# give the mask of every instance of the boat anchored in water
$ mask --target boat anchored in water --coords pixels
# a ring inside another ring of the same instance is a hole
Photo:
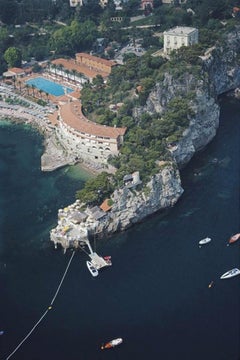
[[[234,268],[224,273],[220,278],[221,279],[225,279],[230,278],[235,276],[240,275],[240,270],[238,268]]]
[[[240,240],[240,233],[236,233],[235,235],[231,236],[229,240],[228,239],[229,244],[236,242],[239,238]]]
[[[210,237],[207,237],[199,241],[199,245],[203,245],[208,243],[212,240],[211,239]]]
[[[102,350],[107,349],[109,349],[119,345],[123,342],[122,338],[116,338],[118,339],[114,339],[102,345],[101,348]]]
[[[86,261],[86,264],[92,276],[94,277],[98,276],[98,271],[93,265],[90,261]]]

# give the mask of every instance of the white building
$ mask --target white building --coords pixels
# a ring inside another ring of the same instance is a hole
[[[170,54],[169,53],[173,50],[175,50],[183,46],[190,46],[198,43],[198,29],[190,27],[176,27],[174,28],[164,32],[164,53]]]
[[[75,7],[79,4],[81,7],[83,4],[83,0],[69,0],[70,4],[70,7]]]

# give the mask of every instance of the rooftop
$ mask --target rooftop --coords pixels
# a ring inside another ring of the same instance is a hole
[[[81,107],[81,103],[78,101],[73,101],[66,104],[60,106],[60,113],[61,117],[67,125],[76,130],[82,132],[86,134],[90,134],[96,136],[105,137],[115,139],[119,136],[125,134],[127,128],[112,127],[98,124],[90,121],[82,114]]]
[[[164,32],[164,34],[171,35],[188,35],[193,32],[197,30],[196,28],[191,27],[187,27],[177,26],[177,27],[170,29]]]

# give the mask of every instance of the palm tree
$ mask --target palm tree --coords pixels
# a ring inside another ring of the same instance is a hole
[[[34,90],[36,87],[33,83],[31,86],[32,90],[32,94],[34,98],[35,97],[35,93]]]
[[[69,76],[70,72],[67,68],[66,71],[65,70],[67,77],[67,78],[69,82]]]
[[[21,92],[21,87],[22,83],[19,79],[17,82],[17,85],[19,86],[20,94]]]
[[[51,65],[51,61],[48,60],[47,63],[47,67],[49,73],[50,71]]]
[[[42,100],[42,96],[43,90],[42,89],[39,89],[39,93]]]
[[[54,69],[55,77],[56,77],[57,64],[56,66],[56,64],[52,64],[52,68]]]
[[[14,90],[16,87],[16,77],[14,75],[12,79],[13,80]]]
[[[30,86],[31,85],[27,84],[24,86],[26,87],[28,96],[29,96],[29,90]]]
[[[63,70],[64,66],[61,64],[59,64],[58,67],[61,72],[61,75],[63,79]]]
[[[74,82],[76,82],[75,78],[77,73],[77,70],[75,69],[73,69],[72,72],[74,80]]]

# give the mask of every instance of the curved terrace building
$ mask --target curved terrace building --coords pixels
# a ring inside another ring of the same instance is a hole
[[[78,101],[73,101],[60,105],[58,110],[59,130],[59,134],[61,139],[61,143],[69,150],[70,150],[75,157],[100,164],[106,164],[109,155],[118,155],[120,146],[123,142],[123,137],[126,131],[126,128],[111,127],[95,123],[89,120],[82,114],[81,107],[81,103]]]

